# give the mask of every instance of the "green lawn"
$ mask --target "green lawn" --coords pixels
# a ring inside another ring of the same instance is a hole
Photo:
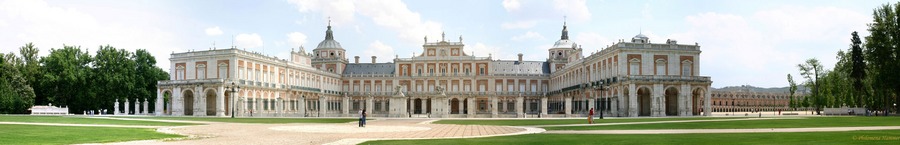
[[[153,129],[131,128],[101,127],[82,127],[60,126],[26,125],[8,125],[0,124],[0,144],[69,144],[92,143],[118,142],[136,140],[144,140],[168,138],[183,137],[179,135],[159,133]]]
[[[173,123],[167,122],[145,121],[120,120],[97,118],[88,117],[80,116],[40,116],[18,115],[0,115],[0,122],[17,122],[40,123],[51,123],[74,124],[95,124],[118,125],[133,125],[156,126],[169,126],[192,125],[196,124],[190,123]]]
[[[587,124],[586,118],[582,119],[521,119],[499,120],[458,120],[448,119],[440,120],[433,123],[437,124],[449,124],[472,125],[493,125],[516,126],[552,125],[577,124]],[[633,122],[665,121],[682,120],[701,120],[724,119],[739,119],[735,117],[672,117],[670,118],[627,118],[605,119],[599,119],[595,118],[595,123],[610,123]]]
[[[594,126],[579,126],[557,127],[546,127],[543,129],[552,130],[619,130],[642,129],[735,129],[758,128],[798,128],[821,127],[844,127],[867,126],[900,126],[900,117],[808,117],[804,119],[778,119],[756,120],[729,121],[711,122],[697,122],[675,123],[642,124],[624,125]]]
[[[199,121],[218,122],[241,123],[261,123],[268,124],[291,123],[346,123],[356,121],[359,119],[351,118],[235,118],[213,117],[121,117],[124,118],[136,118],[147,119],[170,120],[176,120]]]
[[[760,144],[868,144],[896,144],[900,143],[900,130],[881,130],[877,131],[859,131],[837,132],[813,132],[791,133],[736,133],[714,134],[671,134],[637,135],[630,134],[622,135],[578,134],[533,134],[510,136],[479,138],[455,139],[404,140],[372,141],[361,143],[375,145],[379,144],[400,145],[408,144],[411,145],[418,145],[422,144],[435,145],[446,144],[450,145],[463,144],[480,144],[491,145],[504,144],[527,145],[535,145],[558,144],[562,145],[585,144],[593,145],[598,144],[706,144],[714,145],[729,144],[749,144],[753,145]],[[865,140],[874,138],[879,140]]]

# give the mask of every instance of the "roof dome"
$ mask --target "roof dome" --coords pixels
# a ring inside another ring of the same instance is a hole
[[[650,39],[648,37],[642,34],[637,34],[639,35],[634,36],[634,39],[645,39],[643,40]]]
[[[564,39],[563,40],[559,40],[556,42],[555,43],[552,48],[574,48],[576,46],[575,42],[570,40]]]
[[[317,47],[313,50],[318,49],[326,49],[330,48],[343,49],[339,42],[335,41],[333,37],[333,32],[332,32],[330,24],[327,26],[326,35],[325,39],[319,43]]]

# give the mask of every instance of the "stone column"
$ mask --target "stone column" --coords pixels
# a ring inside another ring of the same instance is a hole
[[[545,117],[548,115],[548,100],[547,96],[542,96],[540,99],[541,103],[539,107],[540,107],[540,116]]]
[[[638,104],[637,100],[637,96],[638,92],[636,90],[636,85],[634,84],[629,84],[628,98],[628,116],[631,117],[637,117],[639,112],[637,104]]]
[[[184,116],[184,97],[182,93],[182,91],[180,87],[176,87],[173,91],[172,100],[173,103],[170,105],[171,109],[171,114],[174,116]]]
[[[306,101],[305,94],[300,94],[298,101],[298,110],[301,117],[307,117],[306,114],[306,110],[307,112],[308,105]]]
[[[351,116],[350,115],[349,113],[350,105],[350,97],[345,94],[342,98],[341,108],[342,116],[347,117]]]
[[[587,109],[593,109],[595,112],[595,114],[599,115],[599,111],[602,110],[597,107],[600,107],[595,105],[595,100],[597,93],[593,92],[596,90],[592,90],[587,92],[588,96],[587,103]],[[585,112],[589,112],[591,110],[589,110]]]
[[[365,102],[365,108],[368,114],[373,114],[374,110],[374,97],[372,96],[367,96]]]
[[[121,115],[121,113],[119,111],[119,104],[118,99],[116,99],[114,105],[114,115]]]
[[[666,116],[665,113],[666,103],[665,105],[666,100],[665,99],[664,89],[662,84],[653,84],[653,87],[651,103],[651,109],[652,111],[651,116]]]
[[[326,115],[327,110],[326,106],[328,106],[327,100],[326,99],[326,95],[325,97],[324,93],[320,93],[319,96],[319,104],[318,102],[319,112],[318,110],[319,117],[325,117]]]
[[[130,115],[130,107],[131,107],[129,99],[126,98],[124,104],[125,102],[125,108],[124,112],[125,110],[125,115]]]
[[[463,98],[457,98],[459,99],[458,102],[458,114],[464,114],[464,103],[465,99]]]
[[[532,111],[531,108],[531,103],[534,102],[530,99],[528,100],[523,100],[525,101],[523,111],[524,109],[523,115],[527,115],[527,113]]]
[[[148,115],[149,113],[148,107],[149,105],[148,106],[149,102],[148,99],[145,99],[143,103],[142,102],[143,108],[142,115]]]
[[[421,113],[419,114],[427,114],[428,111],[427,108],[428,99],[422,98],[420,104],[421,104],[420,109],[421,109]]]
[[[466,99],[468,106],[467,105],[468,110],[467,115],[468,118],[474,118],[476,116],[477,108],[475,102],[475,97],[470,97]]]
[[[223,117],[221,116],[226,116],[225,113],[225,109],[227,109],[223,106],[225,106],[225,91],[224,86],[220,86],[217,88],[216,95],[216,116]]]
[[[564,104],[565,109],[564,109],[566,117],[572,117],[572,98],[568,96],[567,96],[564,98],[565,102],[565,106]]]
[[[525,114],[524,113],[523,102],[524,104],[524,98],[520,93],[518,97],[516,98],[515,105],[515,110],[518,118],[524,118]]]
[[[284,105],[284,99],[280,97],[276,94],[275,109],[276,107],[276,116],[281,117],[283,117],[285,112]]]
[[[163,91],[157,91],[157,95],[154,110],[154,114],[155,116],[159,116],[163,115],[164,103],[164,98]],[[170,107],[171,109],[171,106]]]
[[[503,101],[498,101],[502,103],[498,106],[503,109],[499,109],[497,110],[502,110],[503,113],[507,113],[509,112],[508,107],[509,101],[504,98],[504,99],[501,100]]]
[[[489,105],[491,110],[491,114],[492,118],[497,118],[498,116],[498,107],[497,109],[498,100],[497,96],[490,96],[490,105]]]
[[[705,99],[703,99],[703,103],[704,107],[703,109],[705,117],[706,116],[711,116],[711,106],[710,102],[711,98],[711,94],[708,87],[706,89],[705,87],[703,94]]]

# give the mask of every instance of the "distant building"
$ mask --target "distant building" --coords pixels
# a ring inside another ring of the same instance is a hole
[[[712,108],[714,112],[747,112],[770,111],[789,111],[793,110],[789,107],[791,95],[787,88],[760,88],[743,85],[745,86],[732,87],[728,87],[720,89],[712,89]],[[794,95],[794,100],[799,102],[801,100],[806,96],[806,89],[802,88],[796,91]],[[798,108],[798,110],[806,110],[802,108]]]
[[[463,118],[486,117],[565,117],[584,116],[589,108],[596,108],[609,116],[695,116],[710,108],[710,84],[710,76],[700,76],[700,46],[696,44],[684,45],[670,39],[664,43],[650,43],[650,39],[640,33],[628,42],[622,40],[584,58],[582,47],[569,39],[567,26],[563,25],[560,39],[548,51],[548,59],[540,61],[525,61],[520,53],[517,60],[496,60],[490,55],[481,57],[466,53],[462,37],[457,41],[448,40],[442,35],[440,39],[424,39],[421,54],[408,58],[393,58],[389,63],[378,63],[373,55],[371,63],[361,63],[357,55],[352,63],[347,59],[346,51],[336,39],[329,24],[324,38],[310,54],[303,47],[291,52],[290,58],[280,59],[234,48],[176,53],[171,55],[170,79],[159,81],[159,95],[156,102],[156,115],[193,116],[229,116],[233,108],[238,116],[281,116],[327,117],[355,116],[358,110],[366,109],[372,116],[391,117],[456,117]],[[242,87],[234,96],[228,88],[233,84]],[[165,93],[173,97],[164,101]]]

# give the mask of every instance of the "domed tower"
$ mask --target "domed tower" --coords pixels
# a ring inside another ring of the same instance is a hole
[[[649,43],[649,38],[641,33],[639,33],[639,34],[633,37],[632,39],[632,43]]]
[[[346,52],[339,43],[334,38],[330,23],[330,19],[326,31],[325,39],[319,43],[317,47],[313,51],[314,55],[311,64],[315,67],[321,70],[337,73],[342,73],[348,62],[345,56]]]
[[[551,72],[555,72],[556,70],[565,66],[568,62],[576,60],[581,58],[581,49],[579,45],[573,41],[569,39],[567,27],[565,21],[563,27],[561,34],[560,40],[556,41],[554,45],[549,49],[548,61],[551,66]]]

